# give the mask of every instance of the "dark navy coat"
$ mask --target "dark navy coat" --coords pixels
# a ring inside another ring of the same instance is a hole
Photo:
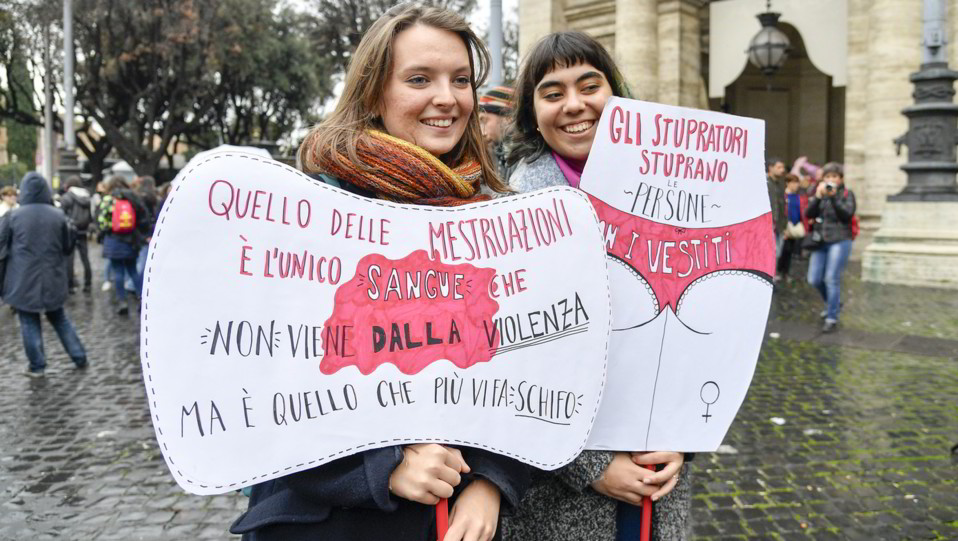
[[[5,270],[2,286],[2,299],[16,309],[29,312],[47,312],[62,308],[67,297],[68,285],[66,259],[72,245],[72,238],[66,217],[62,211],[54,207],[51,188],[40,174],[31,171],[21,181],[19,200],[20,206],[4,215],[0,222],[0,260],[5,261]]]
[[[322,466],[259,484],[253,487],[248,510],[235,521],[230,530],[233,534],[244,534],[243,541],[363,541],[378,540],[405,541],[432,541],[436,540],[435,507],[405,500],[392,495],[388,488],[389,476],[402,460],[401,447],[394,446],[365,452],[337,460]],[[462,475],[462,480],[449,504],[451,510],[457,496],[473,479],[486,478],[498,487],[501,494],[500,513],[514,510],[530,481],[530,468],[512,459],[478,449],[459,447],[472,473]]]
[[[405,500],[392,495],[388,488],[389,476],[402,460],[402,449],[396,445],[346,457],[315,468],[255,485],[252,489],[248,510],[235,521],[229,530],[235,534],[243,534],[243,541],[372,541],[379,540],[402,541],[436,541],[435,507]],[[515,509],[531,480],[531,468],[515,460],[479,449],[459,447],[472,473],[462,475],[462,480],[449,503],[450,512],[458,494],[474,479],[482,477],[497,486],[501,495],[500,515]],[[367,197],[372,195],[350,184],[325,175],[312,176],[326,183],[353,193]]]

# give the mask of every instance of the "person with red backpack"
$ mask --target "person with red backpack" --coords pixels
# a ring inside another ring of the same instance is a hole
[[[108,179],[107,194],[101,202],[98,217],[100,233],[103,237],[103,256],[109,260],[113,269],[114,286],[118,315],[127,315],[130,311],[130,304],[124,284],[125,279],[128,275],[133,281],[138,296],[142,288],[142,278],[136,269],[136,260],[140,248],[146,241],[150,233],[151,215],[123,177],[115,176]]]
[[[825,319],[822,332],[828,333],[836,329],[841,305],[841,275],[845,268],[851,251],[853,240],[857,234],[856,200],[853,192],[844,186],[842,165],[830,162],[823,167],[823,179],[816,187],[814,195],[809,200],[805,214],[812,222],[812,228],[806,236],[804,246],[811,252],[807,279],[820,293],[826,306],[821,316]]]

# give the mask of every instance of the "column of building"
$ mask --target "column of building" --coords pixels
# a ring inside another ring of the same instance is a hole
[[[565,28],[565,22],[563,4],[560,0],[519,0],[519,52],[521,61],[538,39],[550,33]]]
[[[658,102],[689,107],[707,107],[701,75],[701,38],[699,12],[707,3],[703,0],[659,0],[658,5]]]
[[[859,214],[866,234],[876,229],[888,195],[896,193],[905,185],[906,177],[900,167],[905,161],[905,154],[897,155],[892,140],[907,131],[907,121],[900,111],[911,102],[912,87],[907,75],[917,70],[920,60],[920,51],[917,46],[921,38],[921,0],[849,0],[849,73],[846,97],[846,160],[848,167],[847,179],[858,197]]]
[[[908,71],[916,75],[913,87],[910,81],[901,95],[914,95],[908,102],[907,118],[899,113],[898,119],[906,123],[900,142],[908,146],[909,153],[907,186],[896,186],[893,197],[886,200],[882,208],[880,226],[864,252],[862,260],[862,277],[865,281],[958,288],[958,192],[955,188],[954,135],[955,131],[954,86],[955,72],[944,68],[954,55],[944,38],[955,27],[954,1],[924,0],[923,5],[916,0],[907,6],[920,19],[924,10],[924,27],[919,34],[920,38],[908,43],[913,50],[907,56],[914,59]],[[951,7],[950,21],[946,19],[946,6]],[[946,35],[940,33],[942,22]]]
[[[699,12],[707,4],[706,0],[614,0],[614,39],[610,48],[634,98],[671,104],[695,107],[707,107],[701,72],[701,41]],[[550,32],[576,27],[591,27],[590,22],[582,20],[582,13],[590,11],[580,2],[563,2],[559,0],[521,0],[520,5],[520,56],[524,55],[540,37]],[[597,16],[604,18],[606,9],[595,9]],[[575,24],[570,25],[567,17],[571,12],[575,17]]]
[[[658,37],[658,0],[616,0],[615,38],[614,55],[620,70],[626,79],[635,98],[652,101],[658,100],[659,84],[659,62],[660,55]]]

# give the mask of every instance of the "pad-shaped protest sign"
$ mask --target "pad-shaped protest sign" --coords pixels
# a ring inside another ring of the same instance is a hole
[[[146,272],[141,333],[144,379],[158,442],[175,479],[184,489],[197,494],[220,493],[309,468],[367,449],[426,441],[484,448],[548,470],[570,462],[584,447],[602,397],[611,314],[606,264],[597,217],[585,194],[563,188],[456,208],[409,206],[362,198],[308,177],[278,162],[239,152],[212,152],[192,161],[178,178],[158,220]]]
[[[591,197],[603,225],[613,297],[613,317],[608,382],[600,411],[588,447],[595,449],[637,450],[713,451],[720,445],[747,392],[761,346],[771,298],[775,258],[774,234],[764,168],[764,122],[754,119],[612,97],[604,109],[580,187]]]

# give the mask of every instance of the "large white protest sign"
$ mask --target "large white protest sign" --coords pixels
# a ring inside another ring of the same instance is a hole
[[[590,194],[604,229],[613,299],[613,331],[610,341],[608,385],[588,447],[592,449],[714,451],[721,443],[748,390],[762,341],[771,299],[775,246],[764,167],[764,123],[760,120],[613,97],[605,106],[580,187]]]
[[[144,288],[141,345],[144,379],[158,442],[175,479],[185,490],[200,494],[221,493],[376,447],[426,441],[484,448],[548,470],[568,463],[583,449],[602,397],[611,314],[606,264],[597,217],[584,194],[564,188],[457,208],[410,206],[365,199],[314,180],[282,164],[241,152],[214,152],[188,164],[164,206],[150,248]]]

